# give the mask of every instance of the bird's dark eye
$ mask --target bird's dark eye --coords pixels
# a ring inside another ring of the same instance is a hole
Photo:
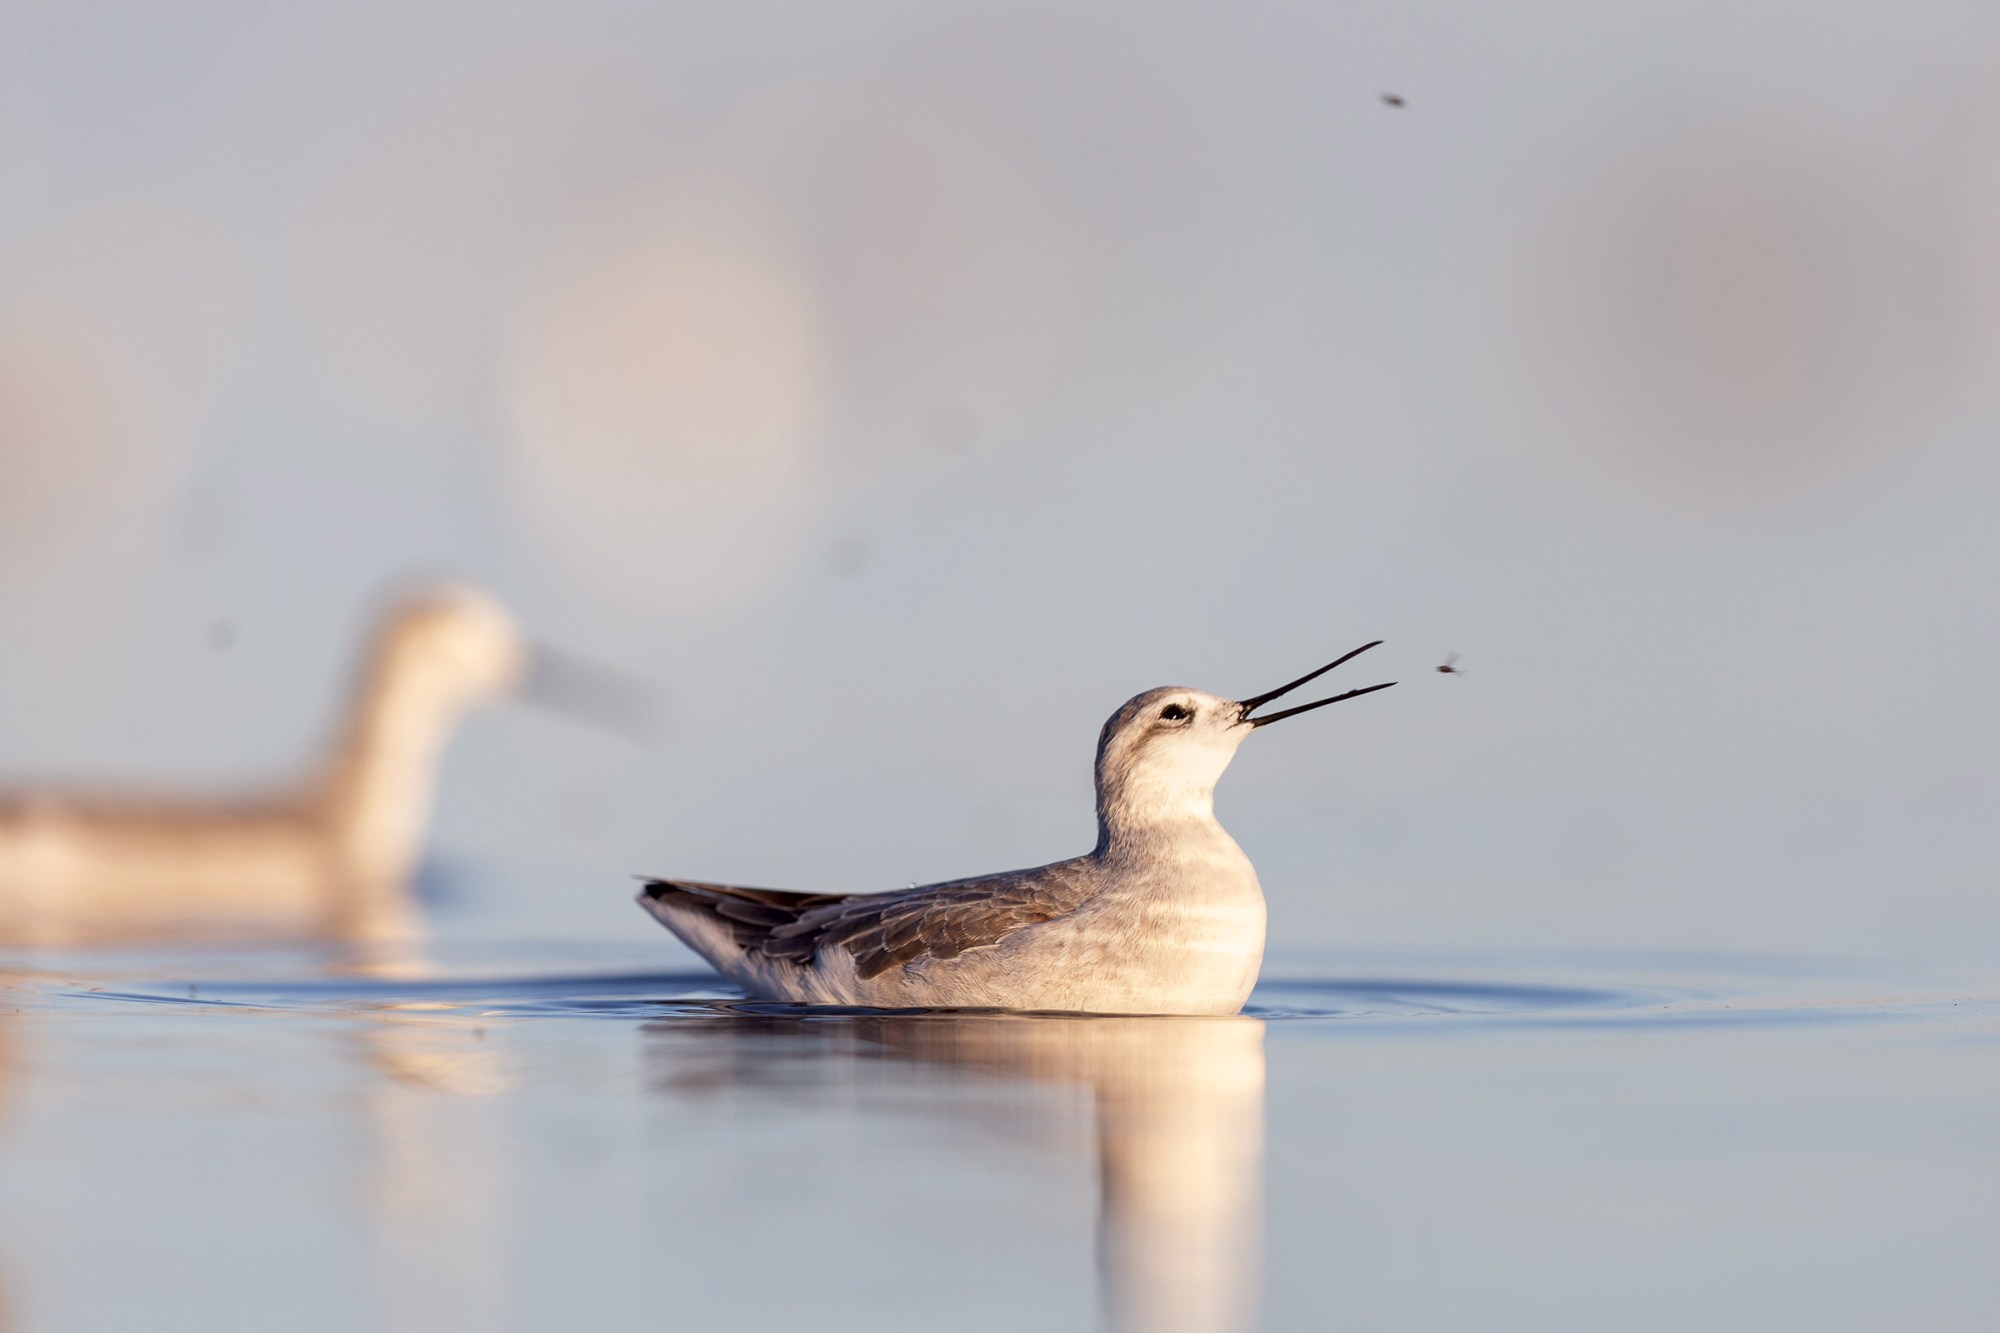
[[[1160,714],[1161,720],[1178,721],[1191,719],[1193,715],[1192,711],[1178,704],[1168,704]]]

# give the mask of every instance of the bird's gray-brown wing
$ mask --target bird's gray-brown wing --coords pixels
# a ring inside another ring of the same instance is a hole
[[[793,924],[806,911],[843,902],[850,894],[813,894],[681,880],[645,878],[643,896],[652,901],[687,910],[711,918],[727,927],[738,945],[753,951],[777,927]]]
[[[1077,861],[882,894],[819,895],[671,880],[647,880],[646,896],[704,913],[727,925],[745,952],[809,966],[821,950],[839,944],[853,956],[858,976],[864,979],[929,958],[951,959],[968,950],[997,944],[1018,930],[1073,911],[1088,895],[1089,880]]]

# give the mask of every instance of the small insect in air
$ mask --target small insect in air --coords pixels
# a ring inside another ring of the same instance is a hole
[[[1447,674],[1463,674],[1463,670],[1456,665],[1460,655],[1451,651],[1444,662],[1435,668],[1438,673]]]
[[[1405,100],[1403,96],[1393,93],[1381,93],[1380,98],[1383,103],[1391,107],[1400,108],[1405,107]]]

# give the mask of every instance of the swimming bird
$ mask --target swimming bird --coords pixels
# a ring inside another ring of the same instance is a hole
[[[405,937],[415,928],[409,885],[428,820],[440,754],[462,713],[523,683],[533,656],[511,616],[492,598],[463,586],[438,585],[407,594],[383,616],[355,688],[348,716],[329,754],[306,778],[266,795],[206,800],[182,795],[43,791],[0,793],[0,940],[40,945],[173,935],[208,938],[272,932],[378,940]]]
[[[1259,717],[1253,712],[1379,644],[1379,639],[1275,690],[1237,702],[1183,686],[1148,690],[1122,705],[1101,730],[1095,762],[1098,844],[1083,856],[1035,868],[876,894],[813,894],[649,877],[639,895],[639,904],[731,980],[755,996],[791,1002],[890,1008],[976,1008],[1141,1014],[1235,1014],[1245,1003],[1259,973],[1265,937],[1265,902],[1254,867],[1213,815],[1213,789],[1243,740],[1261,726],[1394,685],[1376,684]]]

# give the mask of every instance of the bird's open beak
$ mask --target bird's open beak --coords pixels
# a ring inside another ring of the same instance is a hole
[[[643,740],[656,731],[656,692],[651,683],[631,673],[540,644],[530,644],[526,667],[514,691],[519,700],[630,739]]]
[[[1254,728],[1308,711],[1387,688],[1397,682],[1386,682],[1361,688],[1256,718],[1249,716],[1254,709],[1282,696],[1330,671],[1356,656],[1379,645],[1383,641],[1377,640],[1364,645],[1309,673],[1278,688],[1240,702],[1239,721]]]

